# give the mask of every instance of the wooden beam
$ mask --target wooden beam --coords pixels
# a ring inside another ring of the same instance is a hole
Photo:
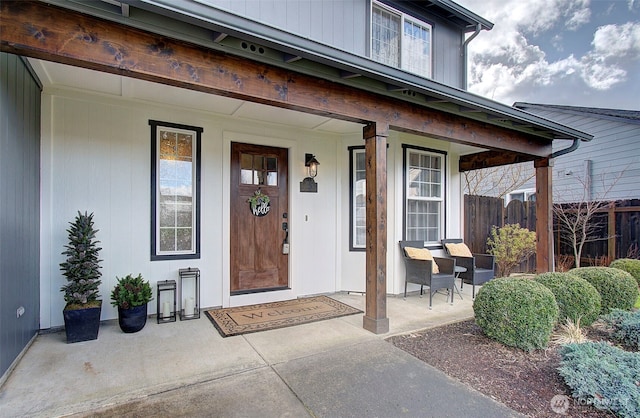
[[[491,149],[502,149],[542,157],[550,155],[551,139],[481,122],[350,86],[296,72],[166,37],[121,24],[35,1],[1,1],[0,49],[5,52],[72,65],[229,97],[361,123],[378,121],[394,129],[444,140]]]
[[[387,216],[387,174],[386,165],[388,125],[372,123],[364,127],[363,132],[365,144],[366,178],[366,307],[362,327],[376,334],[387,333],[389,329],[389,320],[386,315],[386,298]]]
[[[506,151],[486,151],[474,154],[464,155],[459,158],[459,171],[462,172],[466,171],[512,164],[531,161],[536,158],[530,155],[517,153]]]
[[[541,273],[554,271],[553,231],[552,192],[552,160],[548,159],[542,159],[534,161],[534,166],[536,170],[536,265],[536,272]]]

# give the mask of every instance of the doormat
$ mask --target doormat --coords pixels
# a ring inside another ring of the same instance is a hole
[[[355,314],[363,312],[326,296],[317,296],[306,298],[230,308],[206,310],[206,314],[223,337],[238,335],[292,326]]]

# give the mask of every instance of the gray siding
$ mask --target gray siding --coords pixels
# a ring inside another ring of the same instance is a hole
[[[463,79],[463,67],[464,63],[462,53],[462,44],[464,40],[459,28],[452,26],[446,22],[435,20],[433,23],[434,27],[433,42],[433,80],[457,88],[465,89],[467,87],[462,85]]]
[[[369,53],[370,20],[371,0],[207,0],[205,3],[210,5],[305,38],[321,43],[361,56],[368,57]],[[433,43],[432,47],[433,61],[433,80],[458,88],[462,88],[463,58],[461,54],[463,35],[460,28],[436,16],[426,16],[421,19],[433,25]],[[415,16],[411,11],[400,7],[401,3],[391,5]]]
[[[584,161],[591,160],[591,199],[602,200],[635,199],[640,197],[640,121],[609,117],[601,117],[596,115],[552,109],[547,110],[527,108],[527,111],[593,135],[594,139],[589,142],[582,142],[577,150],[556,159],[554,167],[554,189],[557,201],[566,201],[575,200],[579,195],[581,184],[580,179],[584,179],[588,165]],[[568,147],[570,141],[554,141],[554,151]]]
[[[4,374],[39,329],[39,287],[40,163],[40,125],[41,93],[39,84],[33,77],[24,61],[15,55],[0,53],[0,241],[0,375]],[[17,319],[17,309],[24,306],[25,313]]]
[[[360,55],[366,55],[368,28],[368,15],[370,8],[368,0],[246,0],[207,0],[207,4],[282,30],[293,34]]]

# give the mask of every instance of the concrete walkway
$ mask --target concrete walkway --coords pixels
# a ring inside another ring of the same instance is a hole
[[[122,334],[115,320],[101,325],[98,340],[66,345],[64,332],[39,335],[0,390],[0,417],[106,416],[152,417],[169,416],[210,417],[484,417],[520,416],[508,408],[452,379],[385,341],[386,337],[469,318],[472,314],[470,289],[466,287],[461,301],[457,294],[453,305],[446,304],[444,295],[434,295],[434,309],[428,310],[428,297],[388,298],[387,309],[391,329],[388,334],[375,335],[363,329],[361,314],[292,327],[226,338],[222,338],[204,315],[199,319],[159,325],[151,317],[143,330],[134,334]],[[329,295],[364,311],[365,296],[357,294]]]

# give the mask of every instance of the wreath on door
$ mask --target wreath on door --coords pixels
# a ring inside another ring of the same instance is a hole
[[[250,205],[250,209],[254,216],[259,216],[259,217],[267,215],[270,210],[270,199],[268,195],[263,194],[260,188],[254,192],[254,195],[249,198],[248,201]]]

